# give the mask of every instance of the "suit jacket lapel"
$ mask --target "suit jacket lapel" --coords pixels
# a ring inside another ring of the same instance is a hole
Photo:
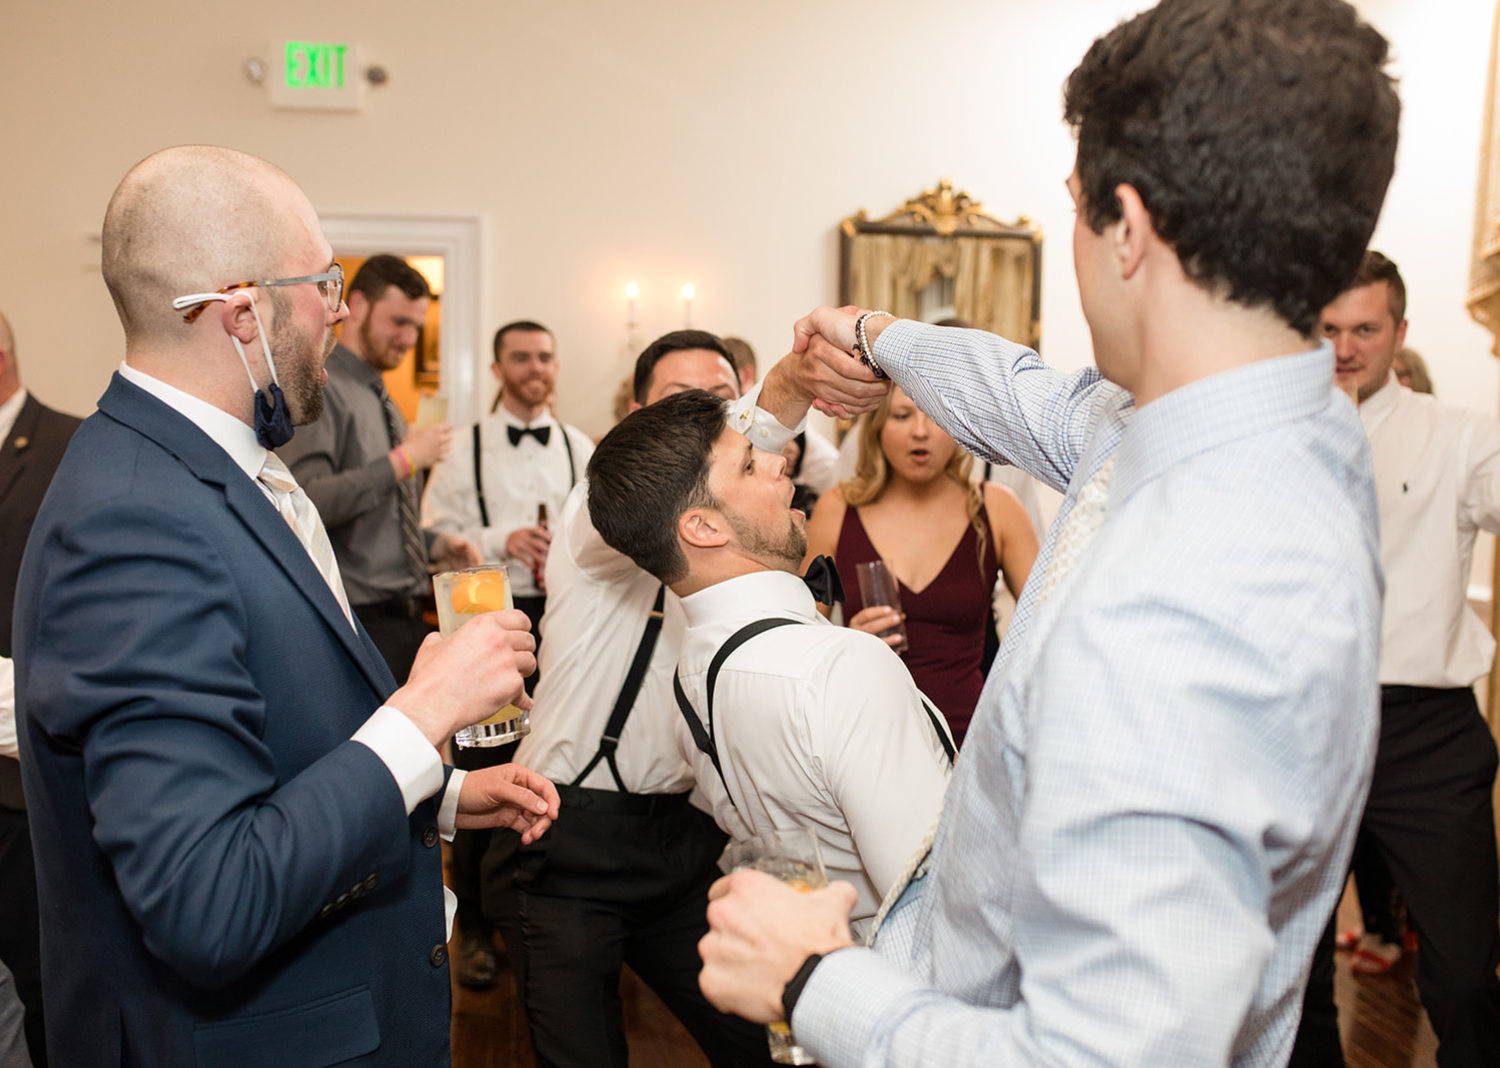
[[[34,396],[28,394],[27,398],[18,414],[9,436],[0,449],[0,507],[4,507],[11,488],[16,485],[25,469],[31,443],[35,436],[41,406]]]
[[[353,658],[382,700],[394,690],[394,679],[361,628],[353,628],[303,545],[270,501],[218,445],[185,416],[116,374],[99,404],[100,411],[142,434],[179,459],[199,480],[222,490],[227,505],[259,542],[301,595],[306,597]]]

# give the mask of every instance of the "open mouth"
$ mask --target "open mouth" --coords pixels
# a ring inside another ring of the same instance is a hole
[[[930,459],[931,454],[928,450],[922,449],[912,450],[909,454],[910,458],[917,462],[925,462]]]

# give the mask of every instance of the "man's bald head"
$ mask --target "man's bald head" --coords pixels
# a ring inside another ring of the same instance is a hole
[[[106,213],[102,234],[102,271],[126,332],[127,345],[168,343],[185,340],[191,328],[171,305],[174,298],[194,292],[212,292],[231,284],[280,276],[290,254],[319,235],[317,219],[305,196],[287,174],[264,160],[232,150],[207,146],[183,146],[160,151],[133,167],[115,191]]]

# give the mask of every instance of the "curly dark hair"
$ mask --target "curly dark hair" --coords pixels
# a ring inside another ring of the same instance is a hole
[[[1312,338],[1322,309],[1353,279],[1374,228],[1393,171],[1400,106],[1392,80],[1385,72],[1387,41],[1342,0],[1166,0],[1095,41],[1064,87],[1065,118],[1075,129],[1085,220],[1096,233],[1121,218],[1116,189],[1122,182],[1136,189],[1162,239],[1173,246],[1189,279],[1247,307],[1269,306],[1294,329]]]

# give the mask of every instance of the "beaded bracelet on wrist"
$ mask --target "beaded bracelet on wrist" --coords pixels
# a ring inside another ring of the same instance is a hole
[[[866,333],[866,321],[875,316],[896,317],[887,312],[881,311],[865,311],[856,319],[855,328],[856,342],[855,351],[861,361],[880,379],[889,378],[886,373],[874,360],[872,347],[869,342]]]

